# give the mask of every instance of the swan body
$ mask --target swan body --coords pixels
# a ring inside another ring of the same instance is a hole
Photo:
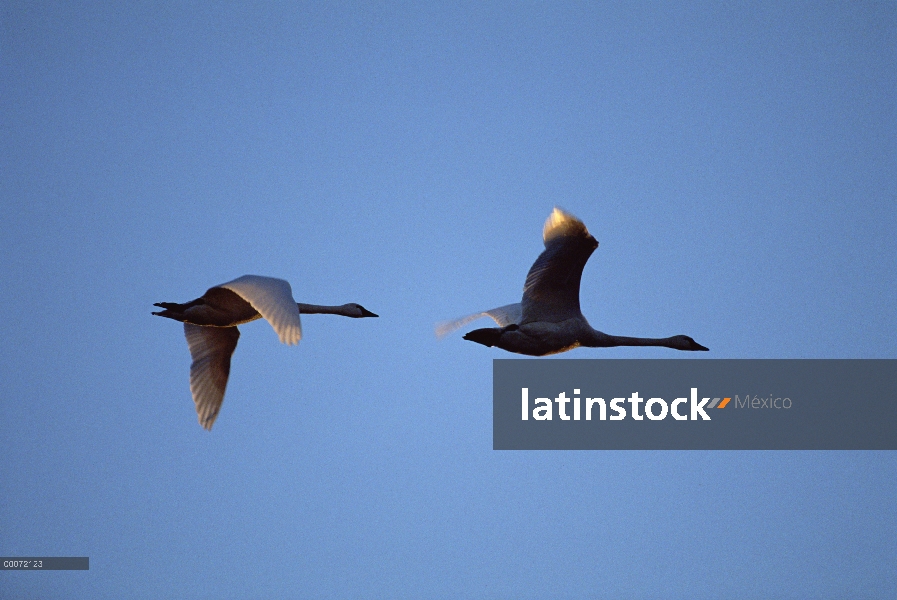
[[[289,345],[297,344],[302,336],[300,314],[334,314],[355,318],[379,316],[354,303],[337,306],[325,306],[295,303],[289,282],[281,279],[254,275],[246,275],[232,281],[211,288],[201,297],[183,304],[164,302],[153,304],[164,309],[151,314],[183,322],[185,334],[192,359],[190,375],[190,384],[199,422],[206,429],[210,431],[220,410],[229,376],[231,357],[236,347],[240,334],[237,326],[262,318],[268,321],[283,343]]]
[[[494,346],[515,353],[536,356],[542,356],[560,353],[579,347],[659,346],[686,351],[708,351],[688,336],[680,335],[664,338],[640,338],[609,335],[592,328],[581,312],[579,298],[581,277],[584,266],[599,244],[579,219],[555,207],[543,229],[544,250],[532,265],[526,278],[521,302],[496,308],[437,324],[436,335],[442,337],[482,317],[491,317],[500,327],[476,329],[466,334],[463,338],[490,347]]]

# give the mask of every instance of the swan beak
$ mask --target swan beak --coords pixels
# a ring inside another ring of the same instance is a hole
[[[706,347],[696,342],[694,342],[694,343],[696,347],[692,349],[694,350],[699,351],[709,351],[709,348]]]
[[[380,316],[376,314],[370,311],[369,311],[363,307],[359,306],[362,312],[361,317],[378,317]]]

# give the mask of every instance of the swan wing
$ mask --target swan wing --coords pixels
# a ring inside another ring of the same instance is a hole
[[[185,334],[192,359],[190,374],[190,386],[199,422],[204,429],[211,430],[222,404],[230,370],[231,357],[236,347],[240,334],[237,327],[208,327],[184,323]]]
[[[521,307],[521,303],[515,303],[481,312],[475,313],[453,320],[440,322],[436,324],[435,331],[437,337],[441,338],[480,318],[489,317],[493,319],[500,327],[504,327],[508,325],[519,323],[522,315]]]
[[[522,324],[537,321],[556,322],[581,316],[579,297],[581,277],[585,264],[599,244],[578,218],[556,207],[546,221],[543,231],[543,240],[545,248],[530,269],[524,285],[522,303]]]
[[[297,304],[293,297],[290,284],[286,281],[281,279],[254,275],[246,275],[230,282],[216,286],[228,289],[236,293],[253,306],[271,325],[279,337],[282,343],[290,345],[298,343],[302,336],[300,314]]]

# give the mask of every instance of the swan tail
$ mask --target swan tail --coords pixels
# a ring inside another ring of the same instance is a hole
[[[204,298],[199,298],[186,303],[158,302],[153,305],[159,307],[166,309],[173,310],[177,312],[183,312],[192,307],[204,305],[206,304]]]

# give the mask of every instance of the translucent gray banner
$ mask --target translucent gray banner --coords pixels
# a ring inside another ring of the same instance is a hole
[[[699,360],[595,360],[495,359],[493,366],[493,447],[497,450],[571,449],[605,449],[804,450],[897,449],[897,360],[753,360],[749,359]]]

